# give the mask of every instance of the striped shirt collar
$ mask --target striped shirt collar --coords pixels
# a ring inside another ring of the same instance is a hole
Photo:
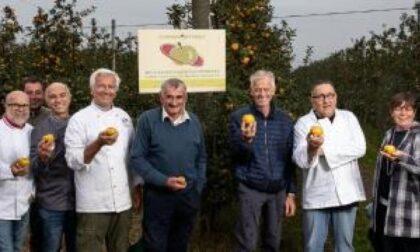
[[[23,129],[25,127],[26,123],[22,125],[21,126],[15,123],[6,116],[3,116],[3,119],[6,125],[11,128]]]

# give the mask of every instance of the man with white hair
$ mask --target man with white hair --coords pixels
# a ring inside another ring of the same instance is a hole
[[[5,252],[9,252],[20,251],[24,239],[26,234],[29,217],[28,211],[31,197],[33,193],[33,182],[29,172],[30,163],[28,158],[29,154],[30,134],[33,127],[26,123],[29,118],[29,97],[23,91],[12,91],[6,96],[5,103],[5,113],[0,122],[0,221],[0,251]]]
[[[108,251],[127,251],[128,245],[128,234],[131,218],[130,210],[132,206],[130,191],[129,173],[127,169],[127,163],[129,144],[133,131],[133,126],[130,116],[123,110],[114,106],[113,102],[116,96],[121,80],[115,72],[107,69],[98,69],[90,76],[90,84],[91,94],[93,98],[91,104],[77,112],[70,118],[65,135],[66,159],[69,167],[74,170],[76,198],[77,225],[76,246],[77,251],[84,252],[101,251],[104,241]]]
[[[257,245],[260,219],[263,232],[261,246],[262,251],[279,251],[281,234],[281,223],[283,216],[290,217],[294,216],[296,207],[294,198],[295,186],[293,179],[294,169],[292,162],[293,134],[293,123],[291,119],[286,113],[275,106],[273,100],[275,93],[275,78],[272,72],[264,70],[259,70],[250,76],[250,93],[253,103],[240,108],[231,114],[230,127],[230,138],[236,178],[238,182],[239,215],[235,231],[235,235],[237,243],[235,251],[252,251]]]
[[[42,240],[40,251],[59,251],[63,234],[65,238],[66,251],[71,252],[75,252],[75,232],[76,228],[74,178],[74,171],[68,168],[65,156],[64,136],[69,118],[69,108],[71,100],[71,95],[68,87],[64,83],[54,82],[49,85],[45,91],[45,98],[48,106],[51,110],[49,116],[38,123],[34,128],[31,135],[31,159],[32,167],[36,188],[36,199],[39,222],[40,236]]]

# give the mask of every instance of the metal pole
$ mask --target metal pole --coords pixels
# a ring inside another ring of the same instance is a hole
[[[420,24],[420,0],[415,0],[414,10],[415,9],[417,9],[417,23]]]
[[[111,25],[112,31],[111,30],[112,48],[112,70],[115,71],[116,69],[116,54],[115,41],[115,37],[116,23],[115,19],[112,19]]]

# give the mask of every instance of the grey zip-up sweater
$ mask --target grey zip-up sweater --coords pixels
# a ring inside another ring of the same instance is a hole
[[[74,171],[68,168],[65,158],[65,153],[64,136],[68,121],[68,119],[64,120],[61,120],[51,115],[38,123],[32,132],[31,139],[31,148],[30,152],[31,162],[31,168],[35,179],[36,195],[36,199],[40,206],[47,209],[60,211],[71,210],[75,209]],[[50,133],[54,135],[55,139],[55,147],[52,156],[47,163],[44,163],[39,159],[37,150],[39,142],[43,136]]]

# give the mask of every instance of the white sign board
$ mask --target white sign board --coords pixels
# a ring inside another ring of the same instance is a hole
[[[139,93],[155,93],[159,92],[161,83],[165,80],[171,78],[177,78],[183,80],[186,84],[189,92],[218,92],[226,90],[226,45],[225,30],[138,30],[138,41]]]

